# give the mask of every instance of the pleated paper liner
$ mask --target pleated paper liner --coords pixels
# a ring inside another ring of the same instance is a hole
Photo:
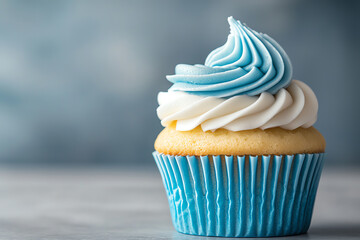
[[[181,233],[206,236],[237,237],[263,237],[293,235],[307,232],[310,225],[315,198],[323,164],[324,153],[310,154],[254,156],[174,156],[161,154],[155,151],[153,155],[161,174],[168,198],[173,224],[176,230]]]

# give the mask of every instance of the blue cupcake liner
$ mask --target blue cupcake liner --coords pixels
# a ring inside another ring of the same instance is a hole
[[[293,235],[307,232],[311,221],[314,203],[323,164],[324,153],[287,155],[246,156],[174,156],[161,154],[155,151],[153,155],[161,174],[168,198],[173,225],[178,232],[193,235],[231,237],[263,237]]]

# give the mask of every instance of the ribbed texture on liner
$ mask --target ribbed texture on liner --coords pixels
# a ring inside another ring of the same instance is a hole
[[[173,156],[161,154],[154,151],[153,155],[161,174],[168,198],[173,224],[177,231],[188,234],[210,236],[235,237],[262,237],[292,235],[306,232],[310,225],[315,198],[323,164],[324,153],[314,154],[302,154],[278,156]]]

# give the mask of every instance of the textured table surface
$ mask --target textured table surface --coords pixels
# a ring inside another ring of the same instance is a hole
[[[148,170],[96,169],[17,169],[1,168],[0,173],[0,239],[32,239],[36,240],[47,239],[98,239],[180,239],[184,240],[209,239],[213,240],[219,238],[210,238],[189,236],[178,233],[172,227],[167,201],[160,176],[154,168]],[[360,239],[360,172],[356,170],[338,170],[325,168],[320,184],[311,227],[308,234],[291,237],[291,239]]]

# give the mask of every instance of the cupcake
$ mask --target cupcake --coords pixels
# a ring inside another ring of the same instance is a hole
[[[255,31],[230,16],[228,20],[231,30],[226,43],[209,54],[204,65],[191,65],[181,64],[176,66],[175,74],[166,78],[174,84],[168,91],[159,93],[157,114],[165,128],[156,138],[154,157],[160,172],[168,198],[173,225],[178,232],[195,235],[230,237],[263,237],[293,235],[307,232],[310,225],[315,198],[323,164],[325,141],[322,135],[312,126],[317,120],[318,103],[315,95],[309,86],[299,80],[292,80],[292,67],[288,56],[278,43],[267,35]]]

